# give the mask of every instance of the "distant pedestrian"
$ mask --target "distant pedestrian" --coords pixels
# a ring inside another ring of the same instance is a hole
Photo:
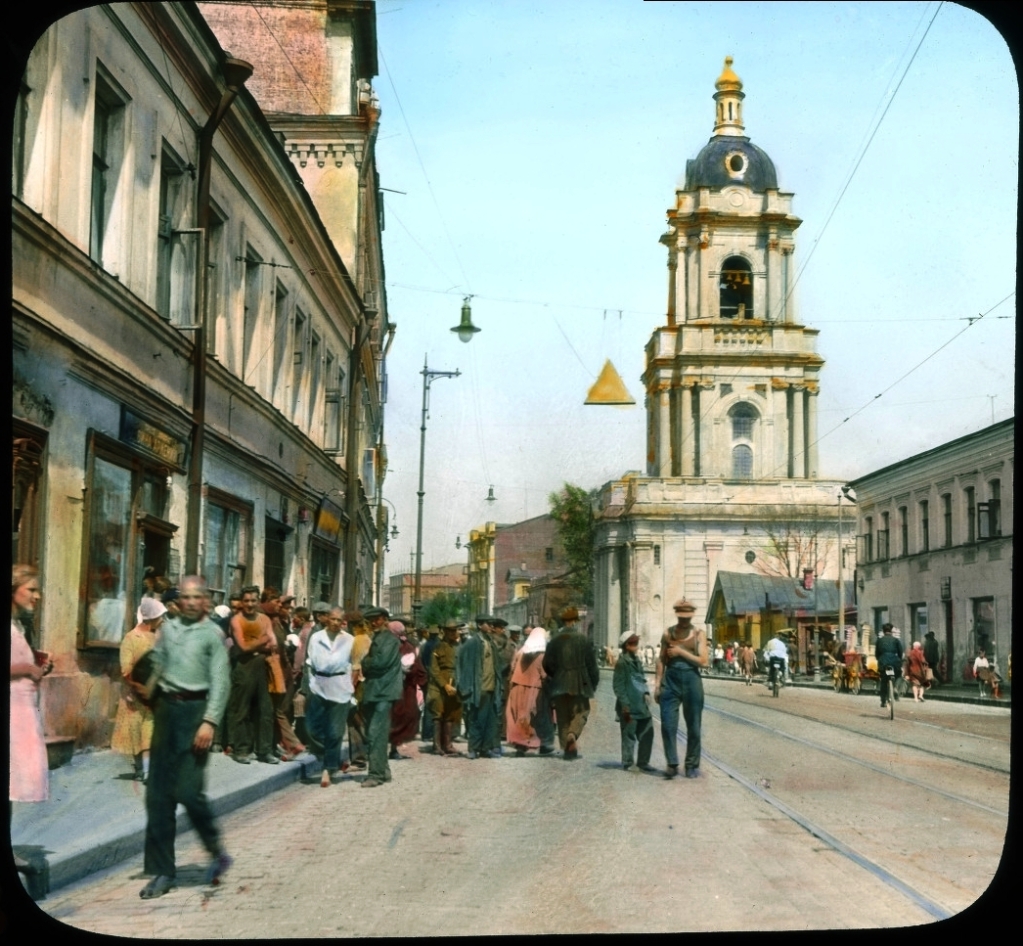
[[[41,588],[37,571],[32,565],[14,564],[12,570],[11,665],[10,669],[9,798],[10,802],[43,802],[48,800],[48,760],[39,703],[39,683],[52,669],[53,665],[48,654],[31,647],[25,630],[41,598]],[[15,854],[16,869],[25,874],[35,873],[38,868]]]
[[[368,767],[367,777],[361,787],[377,787],[392,779],[388,761],[388,749],[392,706],[402,695],[402,676],[399,641],[387,628],[389,614],[385,608],[369,608],[364,613],[372,636],[370,646],[361,663],[361,673],[365,681],[361,705],[365,718]]]
[[[441,641],[440,631],[435,625],[423,631],[424,639],[418,649],[419,658],[426,674],[426,683],[422,686],[423,702],[420,725],[420,737],[423,742],[432,744],[434,736],[434,718],[428,707],[430,679],[430,670],[433,652]]]
[[[328,788],[333,775],[344,768],[342,757],[342,745],[354,690],[351,673],[351,654],[354,638],[348,631],[342,609],[336,607],[328,613],[325,626],[311,634],[306,648],[310,693],[306,709],[306,724],[322,749],[321,787]]]
[[[366,718],[363,704],[364,680],[362,672],[362,660],[372,644],[372,638],[367,620],[360,611],[348,611],[345,615],[349,630],[355,638],[352,649],[352,672],[355,691],[354,708],[349,714],[348,720],[350,755],[350,763],[354,768],[363,769],[367,768],[366,739]]]
[[[562,627],[547,646],[543,666],[551,681],[551,694],[553,699],[559,740],[565,760],[579,759],[578,742],[588,720],[591,700],[599,683],[599,672],[594,645],[578,628],[579,615],[576,607],[568,607],[561,612]]]
[[[901,676],[904,653],[903,645],[899,639],[893,636],[894,629],[892,624],[886,622],[882,627],[882,636],[875,641],[875,655],[880,676],[879,686],[881,703],[882,708],[886,706],[888,694],[885,684],[885,678],[886,668],[891,667],[894,672],[893,685]]]
[[[534,628],[521,648],[513,654],[510,677],[510,690],[507,702],[506,719],[507,740],[514,748],[517,756],[523,756],[530,749],[540,749],[543,744],[541,737],[543,727],[537,725],[537,719],[545,712],[550,716],[544,697],[544,683],[546,676],[543,667],[543,660],[546,647],[546,636],[542,628]]]
[[[427,676],[414,645],[409,638],[404,623],[400,621],[391,621],[388,626],[390,632],[396,636],[399,642],[399,655],[402,673],[402,687],[400,696],[391,709],[391,722],[389,738],[391,748],[389,757],[393,760],[410,758],[399,751],[400,746],[415,739],[419,729],[420,711],[418,693],[420,687],[426,684]]]
[[[745,680],[747,686],[751,686],[753,673],[757,666],[756,655],[749,641],[744,641],[739,650],[738,659],[741,672]]]
[[[454,728],[460,722],[462,710],[461,703],[455,683],[456,653],[458,647],[460,623],[449,619],[442,627],[443,639],[435,645],[431,653],[425,711],[433,718],[433,746],[436,753],[442,756],[455,756],[459,754],[453,745]]]
[[[940,655],[939,646],[937,642],[933,631],[928,631],[925,635],[923,645],[924,657],[928,666],[931,670],[930,678],[933,680],[937,679],[940,661]]]
[[[700,668],[707,666],[709,658],[705,632],[691,623],[696,607],[683,597],[674,603],[674,610],[678,618],[677,623],[668,628],[661,639],[659,660],[655,672],[654,700],[661,706],[661,730],[663,747],[667,764],[666,777],[670,779],[677,776],[679,767],[677,741],[679,708],[681,707],[686,727],[686,745],[684,773],[687,778],[697,778],[700,763],[702,746],[702,715],[704,695]]]
[[[626,631],[621,635],[620,642],[622,650],[614,670],[613,687],[616,698],[615,708],[621,734],[621,755],[623,769],[627,770],[634,766],[644,771],[652,770],[650,763],[654,737],[654,732],[650,704],[651,700],[645,672],[638,655],[639,635]]]
[[[120,647],[120,666],[124,690],[118,706],[110,748],[125,755],[132,761],[136,779],[144,782],[148,777],[153,726],[153,712],[144,697],[145,681],[139,682],[132,678],[137,665],[155,646],[157,633],[164,620],[166,608],[157,597],[143,597],[139,607],[137,625],[125,635]]]
[[[912,688],[915,702],[923,701],[923,693],[927,685],[926,672],[928,665],[920,642],[914,642],[907,656],[906,665],[906,674]]]
[[[186,576],[179,586],[180,617],[166,620],[153,651],[154,676],[157,682],[154,700],[154,728],[149,779],[146,784],[146,824],[144,872],[154,876],[140,892],[142,900],[162,896],[175,886],[176,874],[174,852],[177,804],[183,805],[195,829],[213,859],[204,878],[214,885],[233,862],[222,846],[221,836],[205,794],[205,775],[208,752],[227,703],[230,684],[228,658],[215,624],[205,615],[206,583],[200,576]]]

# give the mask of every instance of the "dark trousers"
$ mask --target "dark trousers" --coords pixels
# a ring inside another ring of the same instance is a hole
[[[349,713],[348,720],[349,746],[349,757],[351,762],[366,762],[367,748],[366,720],[367,714],[363,704],[359,704]]]
[[[680,705],[686,726],[686,749],[684,763],[686,770],[699,768],[701,753],[701,732],[704,697],[702,679],[696,667],[679,660],[668,665],[662,679],[660,704],[661,712],[661,729],[664,754],[668,765],[678,767],[677,737]]]
[[[368,764],[368,777],[384,781],[391,781],[391,774],[388,759],[391,709],[394,701],[361,703],[366,725],[366,748]]]
[[[229,718],[233,752],[238,755],[248,754],[254,751],[261,757],[272,754],[274,712],[268,689],[265,659],[263,654],[248,654],[238,658],[232,671],[230,699],[227,712]]]
[[[481,692],[479,704],[474,706],[468,703],[463,703],[463,712],[465,716],[468,751],[484,754],[500,746],[499,727],[497,716],[497,707],[493,691]]]
[[[318,743],[322,745],[323,767],[333,771],[338,770],[341,765],[342,746],[348,715],[351,703],[339,703],[325,699],[311,692],[306,707],[306,725]]]
[[[651,717],[638,718],[633,715],[629,723],[620,720],[622,764],[627,767],[636,764],[641,767],[649,764],[654,740],[654,732],[653,721]]]
[[[191,745],[202,722],[206,707],[206,700],[176,701],[158,694],[154,707],[154,730],[150,753],[150,768],[145,797],[147,816],[144,852],[144,871],[148,874],[175,877],[176,805],[182,804],[207,850],[215,856],[221,852],[220,835],[204,791],[207,753],[196,753]]]
[[[578,741],[588,720],[590,702],[588,698],[572,694],[559,694],[553,698],[557,725],[558,738],[562,750],[566,748],[570,735]]]
[[[533,724],[541,743],[541,747],[553,749],[555,738],[554,721],[550,695],[547,687],[543,687],[538,697]]]
[[[428,710],[424,707],[421,720],[421,739],[425,742],[432,742],[434,737],[434,732],[435,722],[433,717]]]

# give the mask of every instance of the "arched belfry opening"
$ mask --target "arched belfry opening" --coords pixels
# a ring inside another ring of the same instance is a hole
[[[719,283],[719,317],[723,319],[754,319],[752,270],[750,264],[743,257],[733,256],[726,259],[722,266]]]
[[[745,402],[738,402],[728,413],[731,424],[731,434],[732,448],[731,455],[732,465],[731,476],[737,479],[750,479],[753,475],[755,432],[756,424],[760,416],[756,408]]]

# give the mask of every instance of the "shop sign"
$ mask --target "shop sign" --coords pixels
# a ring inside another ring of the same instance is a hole
[[[167,464],[180,470],[184,470],[187,447],[186,442],[177,438],[135,415],[122,405],[120,435],[120,440],[133,447],[140,448],[157,457]]]
[[[339,535],[343,522],[343,512],[341,508],[324,497],[321,502],[317,511],[314,529],[314,535],[332,543],[337,543]]]

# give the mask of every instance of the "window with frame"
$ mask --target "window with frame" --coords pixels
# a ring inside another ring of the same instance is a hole
[[[203,558],[203,574],[207,581],[209,591],[214,604],[224,603],[232,593],[238,593],[247,582],[251,557],[251,536],[252,506],[228,495],[211,489],[208,493],[205,515]]]
[[[881,526],[878,531],[877,536],[877,553],[878,559],[884,561],[890,557],[889,538],[890,534],[889,525],[889,512],[881,512]]]
[[[865,531],[861,537],[863,550],[863,561],[870,562],[874,560],[874,552],[873,517],[867,515],[864,519]]]
[[[976,528],[977,514],[975,492],[975,488],[971,486],[965,488],[966,510],[966,543],[972,543],[976,541]]]
[[[905,506],[899,507],[900,527],[900,553],[902,557],[909,556],[909,539],[908,516],[908,508]]]
[[[89,256],[102,266],[106,263],[109,255],[108,238],[111,220],[124,153],[124,114],[128,98],[98,64],[95,79],[90,210]]]
[[[334,354],[328,351],[326,357],[326,367],[325,371],[326,385],[324,392],[324,421],[323,442],[325,451],[336,455],[340,449],[340,435],[341,427],[340,418],[341,396],[337,369]]]
[[[952,544],[952,499],[951,494],[946,493],[941,496],[943,521],[943,547],[950,547]]]
[[[84,534],[82,614],[80,637],[80,646],[118,646],[128,628],[134,625],[135,607],[144,590],[143,579],[145,574],[176,580],[175,554],[171,547],[171,539],[178,527],[165,520],[169,501],[168,470],[156,461],[144,458],[115,441],[92,432],[89,456]]]
[[[288,335],[290,321],[289,316],[288,291],[278,279],[275,286],[274,298],[273,375],[271,386],[274,393],[273,401],[283,408],[289,393],[288,389],[292,368],[288,354],[290,350]]]
[[[310,583],[310,599],[329,602],[337,599],[335,594],[339,551],[336,547],[313,539],[310,548],[310,565],[309,569]]]
[[[320,348],[321,342],[319,335],[313,331],[310,341],[309,375],[310,377],[307,407],[308,411],[303,424],[303,429],[308,432],[312,430],[316,406],[318,401],[321,382],[321,373],[322,369]]]
[[[254,375],[258,356],[255,351],[259,324],[261,287],[261,259],[252,247],[247,244],[244,259],[243,324],[241,377],[243,381],[250,381],[250,375]]]
[[[912,633],[910,638],[914,641],[922,641],[929,629],[928,624],[928,607],[926,603],[910,604],[910,618]]]
[[[303,397],[303,390],[307,382],[308,369],[307,354],[308,318],[300,309],[296,307],[294,318],[293,350],[292,394],[291,415],[294,423],[299,424],[304,402]]]
[[[157,312],[174,324],[192,324],[195,320],[193,289],[195,234],[180,232],[187,227],[188,197],[189,190],[185,162],[164,142],[161,155],[157,249]]]
[[[919,503],[920,527],[921,551],[925,552],[929,551],[929,500],[921,500]]]
[[[14,138],[13,143],[12,193],[19,198],[24,197],[24,185],[27,168],[26,163],[27,132],[30,88],[22,79],[15,105],[15,109],[13,129]]]

